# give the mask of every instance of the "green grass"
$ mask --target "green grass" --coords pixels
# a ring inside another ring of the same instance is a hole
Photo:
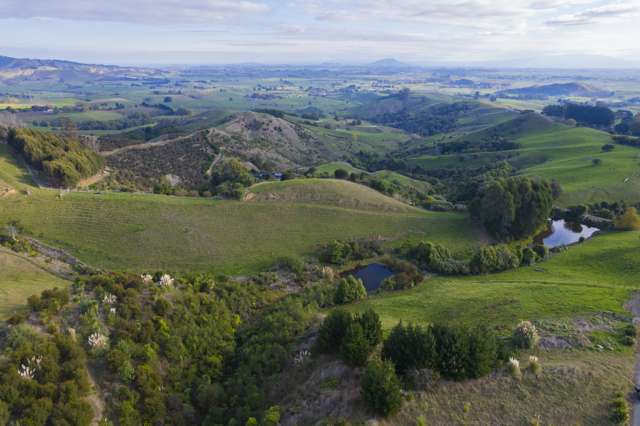
[[[337,161],[323,164],[316,167],[315,176],[334,176],[335,171],[338,169],[343,169],[350,173],[360,174],[363,173],[367,175],[375,177],[390,184],[395,184],[403,188],[409,189],[413,188],[421,192],[428,192],[432,189],[429,183],[411,178],[390,170],[381,170],[373,173],[357,168],[346,162]]]
[[[557,204],[568,205],[605,201],[618,201],[623,200],[633,203],[640,201],[640,149],[617,145],[613,152],[606,153],[602,152],[602,146],[612,141],[609,134],[589,128],[573,128],[556,125],[544,131],[534,131],[518,136],[513,140],[522,146],[518,150],[498,152],[486,152],[437,156],[423,156],[412,158],[409,163],[429,169],[460,167],[474,167],[482,165],[488,165],[507,158],[520,174],[558,180],[563,189],[563,193]],[[596,166],[591,161],[596,158],[601,159],[602,163]]]
[[[354,311],[373,308],[381,315],[384,327],[388,329],[401,320],[424,324],[441,321],[474,325],[480,321],[494,326],[506,333],[521,319],[539,320],[548,319],[558,320],[591,315],[598,312],[607,311],[625,314],[623,304],[629,299],[632,291],[640,289],[640,262],[637,257],[640,250],[640,232],[604,234],[555,256],[548,261],[535,266],[493,275],[462,277],[439,277],[428,280],[416,288],[407,291],[381,294],[353,306]]]
[[[72,192],[60,198],[57,191],[36,188],[29,185],[29,177],[9,156],[5,145],[0,145],[0,178],[17,189],[30,188],[30,196],[22,193],[0,199],[0,224],[13,219],[19,219],[29,233],[45,242],[65,249],[91,265],[107,269],[137,271],[163,269],[179,272],[200,271],[213,271],[221,273],[240,273],[257,272],[271,265],[281,256],[302,257],[313,255],[321,245],[336,239],[375,237],[380,236],[392,242],[425,238],[459,247],[467,247],[477,242],[468,217],[462,214],[428,212],[412,208],[367,188],[347,182],[337,182],[340,186],[347,185],[349,196],[342,198],[351,202],[355,193],[362,201],[375,200],[376,208],[346,208],[354,205],[326,205],[294,201],[270,202],[215,201],[204,199],[146,194],[112,193],[101,194]],[[326,181],[331,186],[336,186],[336,182]],[[394,209],[381,210],[386,205]]]
[[[474,235],[465,215],[424,212],[378,212],[309,204],[291,203],[217,201],[151,195],[70,193],[59,199],[53,191],[40,191],[29,196],[16,196],[0,202],[0,223],[19,218],[30,233],[48,243],[65,248],[91,265],[108,269],[144,270],[163,269],[178,271],[212,271],[228,273],[256,272],[270,265],[278,258],[284,256],[300,257],[313,254],[323,244],[335,239],[381,236],[390,240],[424,238],[465,246],[474,243]]]
[[[366,186],[344,180],[326,179],[298,179],[278,182],[266,182],[255,185],[250,188],[250,198],[254,201],[267,201],[286,202],[307,203],[361,210],[366,210],[382,212],[394,212],[421,213],[421,211],[402,202],[387,196]]]
[[[34,294],[38,294],[46,289],[56,287],[65,287],[69,285],[69,282],[59,278],[42,269],[36,263],[21,257],[3,248],[0,248],[0,292],[0,320],[4,320],[16,311],[24,307],[28,297]]]

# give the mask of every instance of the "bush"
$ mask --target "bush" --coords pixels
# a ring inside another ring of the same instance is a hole
[[[341,279],[338,284],[336,291],[334,300],[336,304],[345,304],[366,298],[367,296],[366,290],[361,280],[350,275],[350,276]]]
[[[400,381],[396,375],[393,363],[388,361],[375,361],[368,364],[362,381],[361,390],[361,394],[364,401],[371,411],[383,417],[387,417],[396,413],[402,407],[402,401]]]
[[[627,401],[622,393],[617,393],[612,403],[612,408],[611,419],[614,424],[621,425],[625,425],[629,423],[630,417],[630,410],[629,405]]]
[[[531,355],[529,358],[528,370],[535,376],[538,377],[541,375],[542,371],[542,367],[538,358],[538,357]]]
[[[473,274],[483,274],[495,272],[499,272],[516,268],[520,266],[521,260],[519,254],[516,249],[506,245],[498,245],[494,246],[484,246],[476,250],[470,262],[470,269]]]
[[[640,230],[640,216],[636,208],[630,207],[625,210],[624,214],[615,219],[614,224],[616,229],[620,230],[631,231],[636,230]]]
[[[346,241],[336,240],[321,249],[320,258],[320,262],[339,265],[351,260],[361,260],[376,256],[382,253],[380,242],[372,240],[352,241]]]
[[[536,327],[531,322],[527,321],[521,321],[516,328],[513,333],[512,337],[512,341],[515,347],[523,349],[531,349],[537,346],[539,340],[539,336]]]
[[[456,260],[451,253],[446,247],[430,242],[420,242],[414,246],[410,246],[406,249],[406,253],[409,258],[414,260],[427,270],[448,275],[464,274],[469,272],[467,265],[463,262]]]
[[[522,373],[520,367],[520,363],[518,359],[511,357],[513,358],[509,358],[508,362],[508,366],[510,374],[511,374],[514,379],[519,380],[522,378]]]

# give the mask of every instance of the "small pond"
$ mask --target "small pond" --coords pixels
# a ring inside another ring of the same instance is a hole
[[[395,275],[393,271],[383,264],[377,263],[373,263],[366,266],[358,268],[348,274],[352,275],[362,280],[366,290],[369,293],[377,291],[380,287],[383,281],[390,276]]]
[[[593,227],[589,227],[585,225],[569,223],[564,220],[555,220],[551,222],[550,230],[538,237],[538,240],[542,240],[543,244],[549,248],[553,248],[570,245],[581,241],[581,239],[585,240],[590,238],[600,229]]]

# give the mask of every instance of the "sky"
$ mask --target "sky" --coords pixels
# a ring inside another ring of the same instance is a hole
[[[328,62],[358,64],[391,57],[415,65],[530,65],[537,62],[551,66],[572,62],[600,63],[616,65],[640,65],[640,0],[281,0],[0,0],[0,55],[19,57],[68,59],[82,62],[138,65],[217,64],[256,62],[271,64],[306,64]]]

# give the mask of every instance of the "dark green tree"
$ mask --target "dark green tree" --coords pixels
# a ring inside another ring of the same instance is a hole
[[[362,326],[357,322],[352,322],[348,327],[343,338],[340,348],[340,357],[349,365],[356,367],[364,366],[372,347],[365,336]]]
[[[398,373],[403,375],[411,369],[419,369],[435,367],[436,357],[436,348],[434,336],[430,327],[425,328],[415,325],[410,324],[406,326],[401,322],[394,327],[384,343],[381,354],[382,358],[393,362]]]
[[[392,362],[388,361],[375,361],[368,364],[364,376],[362,380],[361,391],[362,398],[369,409],[378,415],[385,417],[395,414],[402,406],[401,384],[395,372],[395,368]]]

